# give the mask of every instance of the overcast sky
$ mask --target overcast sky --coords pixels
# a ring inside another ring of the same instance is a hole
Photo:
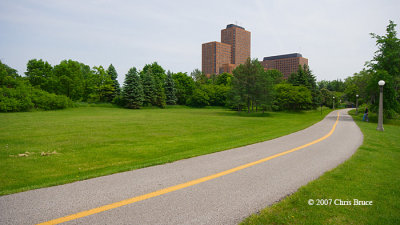
[[[225,28],[227,24],[236,23],[251,32],[251,57],[261,59],[266,56],[299,52],[308,59],[310,67],[314,72],[318,80],[343,79],[362,69],[365,62],[371,59],[376,50],[375,41],[369,36],[371,32],[383,35],[390,19],[400,25],[400,0],[355,1],[351,0],[319,1],[249,0],[237,1],[199,0],[195,1],[183,0],[158,1],[88,0],[0,0],[0,61],[18,70],[21,75],[26,71],[26,63],[33,58],[46,60],[54,66],[64,59],[71,59],[79,61],[92,67],[101,65],[106,68],[111,63],[116,67],[121,85],[129,68],[134,66],[140,69],[146,64],[156,61],[165,69],[175,72],[190,72],[197,68],[201,69],[201,43],[220,40],[220,30]]]

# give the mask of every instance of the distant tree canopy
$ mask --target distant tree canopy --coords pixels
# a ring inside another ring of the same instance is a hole
[[[340,79],[336,79],[338,80],[329,81],[323,80],[318,82],[317,85],[319,89],[325,88],[330,91],[341,92],[343,92],[345,89],[345,83]]]

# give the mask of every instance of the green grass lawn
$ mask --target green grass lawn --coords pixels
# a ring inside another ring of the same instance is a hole
[[[400,224],[400,131],[400,126],[384,124],[385,132],[380,132],[376,131],[377,124],[362,122],[362,114],[353,117],[364,134],[364,143],[350,159],[333,170],[326,173],[318,179],[309,183],[301,188],[295,193],[276,204],[264,209],[258,214],[253,215],[242,222],[242,224],[386,224]],[[309,206],[308,199],[337,199],[353,201],[355,199],[369,201],[373,201],[373,206],[335,205],[315,205]]]
[[[271,112],[264,114],[258,113],[250,114],[234,112],[223,108],[210,108],[200,109],[176,106],[163,109],[149,109],[133,110],[105,106],[101,107],[80,107],[57,111],[47,111],[16,113],[0,113],[0,195],[71,182],[113,173],[135,169],[169,162],[228,149],[275,138],[303,129],[321,120],[331,110],[325,109],[322,116],[319,111],[311,111],[296,113]],[[24,153],[28,156],[18,156]]]

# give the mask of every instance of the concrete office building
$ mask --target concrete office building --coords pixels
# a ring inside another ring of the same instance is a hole
[[[233,73],[232,71],[236,66],[245,62],[250,56],[250,41],[251,33],[247,31],[242,27],[233,24],[229,24],[225,29],[221,30],[221,42],[215,42],[217,41],[202,44],[202,72],[207,75],[215,74],[219,74],[225,72]]]
[[[303,66],[304,65],[308,65],[308,60],[307,58],[303,58],[301,54],[297,53],[280,55],[275,56],[265,57],[261,63],[266,70],[273,69],[279,70],[284,76],[284,78],[288,78],[291,74],[297,72],[299,65]]]

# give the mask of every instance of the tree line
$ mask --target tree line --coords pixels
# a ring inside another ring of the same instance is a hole
[[[20,76],[15,70],[0,62],[0,111],[27,111],[37,109],[47,110],[64,108],[74,106],[73,102],[87,102],[91,103],[108,102],[127,108],[138,109],[142,107],[154,106],[162,108],[168,105],[186,105],[195,107],[214,106],[224,106],[236,110],[249,112],[275,110],[302,110],[313,109],[319,106],[347,105],[354,106],[358,94],[358,101],[369,105],[371,111],[376,111],[378,104],[378,94],[377,82],[381,79],[385,80],[384,97],[385,116],[391,118],[396,116],[400,110],[399,102],[400,64],[400,43],[395,30],[396,25],[391,20],[384,36],[371,34],[376,41],[378,48],[373,59],[367,63],[365,69],[344,80],[322,81],[317,82],[312,70],[306,65],[302,66],[286,80],[278,70],[265,70],[257,59],[249,59],[243,64],[236,67],[231,74],[227,73],[217,75],[205,76],[198,68],[189,74],[181,72],[173,73],[164,69],[156,62],[146,65],[140,70],[134,67],[128,70],[122,88],[117,80],[118,74],[112,64],[106,69],[101,66],[91,67],[80,62],[69,60],[63,60],[57,65],[53,66],[41,59],[33,59],[28,62],[25,76]]]
[[[166,105],[186,105],[195,107],[214,106],[224,106],[239,110],[257,111],[274,110],[289,110],[306,109],[311,107],[312,97],[307,96],[313,92],[295,85],[302,86],[300,79],[295,80],[293,85],[287,85],[280,72],[276,70],[265,71],[257,60],[249,60],[244,64],[237,67],[232,74],[226,73],[215,75],[207,76],[197,69],[190,74],[180,72],[176,73],[166,71],[156,62],[144,66],[141,71],[133,67],[127,72],[122,88],[117,79],[118,75],[112,63],[106,70],[101,66],[91,67],[80,62],[71,60],[63,60],[57,65],[53,66],[41,59],[33,59],[28,61],[25,76],[21,76],[13,69],[4,64],[0,64],[1,73],[0,106],[0,111],[6,112],[27,111],[38,109],[47,110],[64,108],[74,106],[73,102],[85,102],[94,103],[107,102],[128,108],[137,109],[142,107],[153,106],[162,108]],[[303,76],[303,68],[299,68],[299,77]],[[315,78],[311,78],[311,84],[315,84]],[[305,74],[310,73],[307,67]],[[286,95],[288,91],[291,91],[290,95]]]

